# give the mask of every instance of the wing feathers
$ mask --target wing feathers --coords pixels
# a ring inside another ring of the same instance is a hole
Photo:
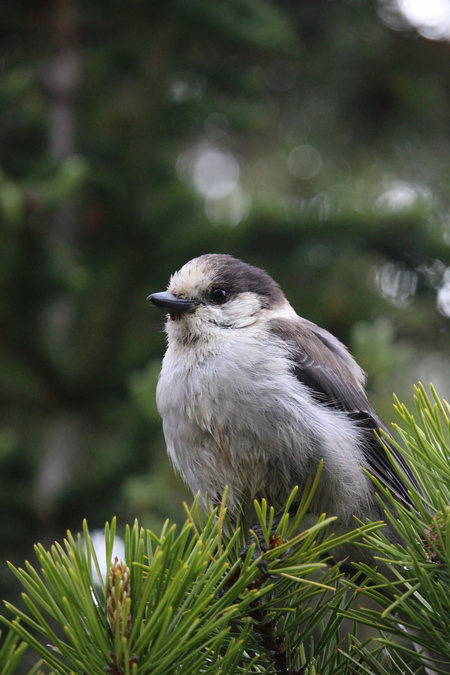
[[[364,374],[346,348],[332,334],[299,317],[294,323],[291,319],[273,319],[270,323],[270,332],[289,346],[292,357],[292,370],[297,379],[309,388],[313,397],[321,404],[330,406],[345,412],[354,420],[363,431],[366,441],[363,450],[365,461],[365,468],[379,479],[382,485],[386,487],[404,504],[411,504],[406,485],[396,471],[375,433],[381,429],[388,433],[387,429],[370,405],[364,390]],[[417,481],[405,459],[392,445],[388,447],[396,462],[412,484],[419,489]]]

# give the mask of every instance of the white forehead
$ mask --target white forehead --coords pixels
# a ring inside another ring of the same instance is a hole
[[[172,275],[168,286],[168,290],[173,293],[184,293],[189,294],[197,290],[207,288],[212,282],[214,278],[215,272],[211,263],[201,258],[196,258],[186,263],[179,271]]]

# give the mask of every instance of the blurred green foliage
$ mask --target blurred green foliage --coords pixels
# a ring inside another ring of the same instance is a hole
[[[20,564],[36,540],[50,544],[68,528],[76,531],[85,516],[95,529],[116,514],[124,523],[138,516],[142,524],[156,529],[166,516],[179,519],[184,490],[168,463],[153,396],[159,364],[165,345],[160,314],[146,305],[146,295],[164,288],[171,273],[189,259],[204,252],[228,252],[267,269],[281,285],[297,311],[333,332],[352,348],[369,375],[369,387],[378,412],[390,420],[394,389],[404,400],[412,381],[433,379],[440,395],[448,395],[450,378],[448,274],[450,262],[448,134],[449,44],[444,40],[428,40],[413,30],[394,30],[380,19],[381,3],[337,0],[264,2],[260,0],[81,1],[5,0],[0,9],[1,80],[0,85],[0,493],[2,558]],[[6,571],[0,576],[1,597],[14,596],[14,581]]]

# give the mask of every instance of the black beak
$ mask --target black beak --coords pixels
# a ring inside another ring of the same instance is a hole
[[[195,309],[195,308],[199,303],[190,299],[178,298],[170,292],[160,292],[149,295],[146,300],[149,300],[156,306],[171,313],[192,313]]]

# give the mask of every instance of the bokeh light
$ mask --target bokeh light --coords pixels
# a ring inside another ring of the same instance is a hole
[[[288,166],[291,173],[297,178],[303,180],[308,180],[314,178],[320,171],[322,167],[322,158],[320,154],[313,146],[306,144],[295,147],[290,154],[288,160]]]

